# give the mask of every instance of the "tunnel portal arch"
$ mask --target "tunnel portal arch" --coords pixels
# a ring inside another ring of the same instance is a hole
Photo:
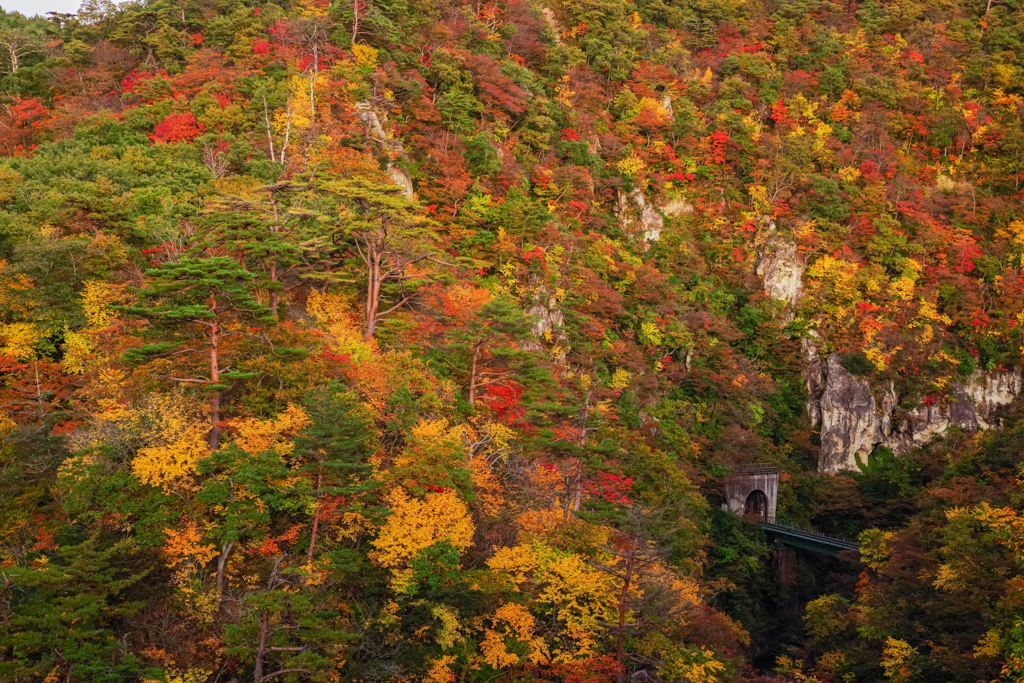
[[[766,463],[734,466],[733,472],[725,479],[726,508],[741,515],[751,514],[763,522],[774,523],[776,518],[779,470],[776,466]]]
[[[744,507],[744,515],[754,517],[759,521],[768,522],[768,502],[767,495],[759,489],[756,489],[747,496]]]

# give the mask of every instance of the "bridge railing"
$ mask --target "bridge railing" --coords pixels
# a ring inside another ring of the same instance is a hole
[[[859,542],[851,539],[824,533],[808,529],[786,521],[778,520],[774,517],[769,517],[765,523],[781,527],[812,536],[815,536],[847,544],[859,546]]]
[[[751,464],[742,464],[733,466],[733,474],[755,475],[760,474],[774,474],[780,471],[779,467],[771,463],[755,463]]]

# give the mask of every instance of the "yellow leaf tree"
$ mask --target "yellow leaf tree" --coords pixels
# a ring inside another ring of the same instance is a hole
[[[370,554],[370,558],[379,565],[390,570],[392,576],[391,585],[398,592],[406,592],[416,575],[411,563],[422,552],[444,541],[461,552],[471,545],[474,528],[467,507],[452,489],[442,489],[428,492],[424,497],[416,497],[403,487],[395,487],[387,497],[387,506],[391,513],[382,527],[378,537],[371,542],[377,550]]]

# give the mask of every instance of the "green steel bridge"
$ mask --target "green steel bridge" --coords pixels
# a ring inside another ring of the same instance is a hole
[[[860,547],[858,543],[850,540],[802,528],[776,519],[778,490],[779,468],[771,463],[735,464],[732,472],[725,480],[725,503],[722,508],[731,510],[759,524],[779,546],[835,556],[844,551],[859,551]]]
[[[769,537],[774,537],[777,542],[787,546],[821,554],[836,556],[843,551],[859,551],[860,547],[859,543],[834,536],[804,529],[779,521],[771,520],[759,523]]]

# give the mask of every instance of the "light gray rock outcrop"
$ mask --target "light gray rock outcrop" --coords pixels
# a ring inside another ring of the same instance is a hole
[[[924,445],[933,439],[942,435],[951,427],[958,427],[970,433],[976,432],[979,426],[977,417],[963,386],[957,384],[943,402],[937,402],[931,405],[923,404],[909,410],[901,411],[899,420],[885,440],[879,443],[890,448],[897,453],[906,452]]]
[[[809,337],[801,339],[801,349],[804,361],[803,376],[805,380],[808,393],[805,406],[812,425],[818,425],[821,421],[821,415],[820,404],[826,381],[825,368],[818,353],[814,338]]]
[[[821,450],[818,469],[825,472],[833,472],[857,469],[857,457],[865,462],[879,440],[879,417],[871,387],[867,380],[853,375],[843,368],[837,355],[831,355],[825,365],[826,382],[820,401],[821,435]]]
[[[405,157],[406,153],[401,140],[388,136],[385,126],[387,122],[386,111],[371,101],[365,101],[356,103],[356,112],[358,117],[366,126],[366,133],[379,147],[385,151]],[[389,164],[385,171],[393,183],[402,189],[402,195],[407,199],[414,199],[415,193],[413,182],[408,172],[401,168]]]
[[[402,193],[405,198],[411,200],[415,198],[415,193],[413,183],[410,175],[405,170],[395,166],[389,166],[387,170],[387,174],[394,184],[402,189]]]
[[[685,213],[692,213],[694,210],[694,206],[684,198],[675,198],[673,199],[664,199],[658,202],[658,208],[661,213],[666,216],[673,217],[681,215]]]
[[[624,232],[633,237],[639,237],[648,242],[658,240],[664,227],[664,219],[655,206],[640,189],[635,189],[628,193],[619,190],[618,194],[615,213]]]
[[[999,427],[1001,422],[997,414],[1000,408],[1009,404],[1022,393],[1022,376],[1020,367],[1009,370],[975,371],[966,382],[953,384],[948,394],[940,400],[901,412],[891,434],[881,443],[897,453],[905,452],[921,446],[938,437],[951,427],[956,427],[968,433]]]
[[[625,233],[634,238],[641,238],[647,242],[658,241],[665,226],[665,216],[672,217],[693,212],[694,206],[684,198],[659,198],[653,203],[640,188],[628,192],[618,191],[615,213],[620,225]]]
[[[780,234],[776,229],[775,222],[766,216],[763,220],[764,226],[759,232],[755,245],[755,273],[761,280],[765,294],[786,304],[785,320],[789,323],[794,317],[794,310],[803,295],[803,276],[806,269],[806,263],[799,253],[796,242],[792,237]]]
[[[995,414],[998,409],[1010,403],[1024,392],[1024,385],[1021,368],[1017,367],[1007,371],[999,371],[987,372],[976,371],[972,376],[965,389],[973,407],[980,427],[986,429],[996,426],[1000,426],[995,419]]]
[[[553,10],[547,7],[542,7],[541,10],[542,15],[554,35],[555,41],[557,45],[562,45],[562,35],[564,31],[563,27],[559,23]]]
[[[902,410],[892,381],[881,387],[872,387],[867,380],[853,375],[844,368],[835,354],[822,364],[812,341],[805,340],[805,356],[809,394],[806,409],[813,425],[820,422],[821,446],[818,470],[831,473],[857,469],[858,458],[864,463],[874,447],[884,446],[899,454],[920,447],[954,427],[970,433],[999,426],[998,410],[1010,403],[1022,393],[1022,369],[977,371],[964,383],[953,384],[944,399]]]
[[[357,102],[355,107],[358,118],[367,126],[367,134],[372,137],[378,142],[382,144],[386,144],[387,136],[383,123],[385,119],[385,115],[376,108],[371,102]]]
[[[669,117],[674,119],[674,112],[670,96],[666,93],[661,100],[661,105],[667,112]]]
[[[547,285],[541,285],[534,294],[533,304],[527,309],[526,314],[533,317],[533,333],[536,341],[529,341],[523,344],[523,348],[533,351],[539,351],[543,349],[544,342],[554,342],[556,345],[555,360],[564,361],[568,349],[565,346],[565,335],[562,327],[564,323],[564,312],[559,306],[556,298]]]
[[[898,405],[898,397],[895,391],[894,383],[890,380],[882,390],[880,415],[878,429],[878,436],[882,442],[886,442],[891,436],[893,432],[892,417]]]

